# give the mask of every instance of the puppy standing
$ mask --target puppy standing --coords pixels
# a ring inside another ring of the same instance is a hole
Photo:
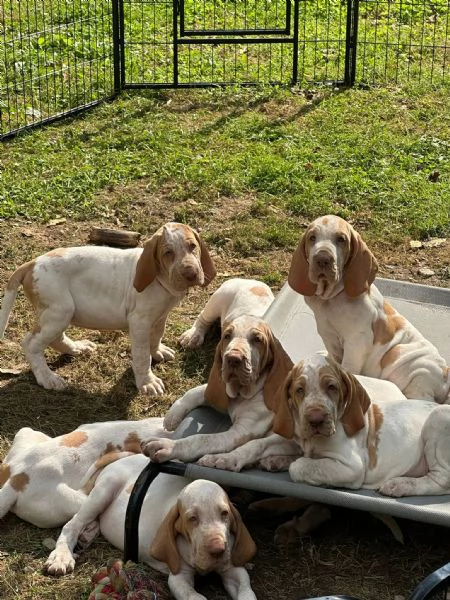
[[[38,383],[47,389],[63,390],[66,386],[64,379],[49,369],[43,352],[48,345],[59,352],[74,355],[94,350],[95,344],[87,340],[73,341],[63,332],[70,325],[91,329],[114,330],[130,330],[132,362],[137,388],[142,392],[157,396],[164,392],[163,382],[153,374],[151,367],[152,360],[173,359],[174,352],[161,342],[168,313],[185,295],[188,289],[197,285],[207,285],[215,276],[214,265],[204,244],[197,233],[186,224],[168,223],[162,227],[140,248],[124,250],[107,247],[81,247],[56,249],[19,267],[8,282],[0,314],[0,340],[3,336],[18,289],[22,285],[37,314],[37,326],[23,339],[22,346]]]
[[[39,527],[48,528],[62,525],[76,513],[85,499],[87,490],[82,489],[86,480],[99,469],[120,458],[133,453],[140,453],[140,442],[152,435],[164,437],[170,435],[162,427],[163,418],[156,417],[135,421],[116,421],[86,424],[69,433],[53,438],[39,431],[26,427],[19,430],[15,436],[12,446],[0,466],[0,519],[10,510],[19,517]]]
[[[251,559],[256,551],[255,545],[238,512],[232,505],[223,489],[216,483],[200,479],[188,484],[185,478],[173,475],[160,474],[152,483],[142,505],[139,527],[139,559],[160,571],[169,574],[168,583],[173,596],[178,600],[196,600],[204,599],[193,587],[195,574],[215,571],[221,576],[224,586],[233,600],[257,600],[250,586],[249,576],[243,565]],[[90,494],[80,508],[79,512],[65,525],[58,540],[45,565],[47,572],[53,575],[61,575],[73,571],[75,562],[73,550],[81,535],[84,544],[90,543],[99,529],[107,540],[123,551],[126,512],[131,491],[136,479],[149,461],[143,455],[136,455],[116,462],[108,466],[100,473]]]
[[[376,260],[359,235],[346,221],[336,216],[328,215],[317,219],[310,224],[301,239],[293,256],[288,278],[289,285],[297,292],[304,295],[306,303],[314,313],[318,331],[329,354],[349,372],[392,381],[410,398],[448,402],[450,387],[450,371],[445,360],[428,340],[387,302],[373,283],[378,267]]]

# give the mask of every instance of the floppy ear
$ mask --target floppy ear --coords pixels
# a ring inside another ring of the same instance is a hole
[[[216,275],[216,269],[214,265],[213,261],[205,244],[198,233],[194,229],[193,232],[200,247],[201,253],[201,265],[203,270],[204,276],[204,283],[202,287],[206,287],[214,278]]]
[[[378,270],[378,264],[374,256],[360,236],[352,227],[351,229],[350,256],[344,268],[343,280],[344,284],[344,290],[349,297],[356,297],[367,291],[374,280]]]
[[[315,294],[317,288],[316,284],[312,283],[309,278],[309,265],[306,254],[306,246],[307,232],[305,232],[301,238],[296,249],[293,254],[288,277],[288,282],[292,289],[301,294],[307,296],[311,296]]]
[[[176,537],[177,533],[176,526],[176,522],[180,516],[179,511],[178,504],[175,504],[169,511],[159,527],[150,548],[150,553],[153,558],[167,564],[172,574],[177,574],[180,570],[180,564],[181,560],[176,543]]]
[[[278,434],[281,436],[289,439],[293,437],[294,433],[294,419],[289,406],[289,389],[292,383],[292,370],[291,370],[285,380],[283,385],[280,386],[275,396],[275,415],[272,428],[273,432]]]
[[[364,415],[367,411],[371,403],[370,398],[366,391],[353,374],[345,371],[339,367],[342,381],[347,390],[346,397],[344,398],[345,404],[344,412],[340,419],[347,437],[351,437],[365,427]]]
[[[269,335],[268,335],[270,350],[272,357],[272,366],[264,384],[263,394],[265,403],[268,408],[274,412],[275,412],[276,402],[276,395],[279,389],[283,384],[293,365],[292,361],[277,338],[276,338],[269,329]]]
[[[231,554],[231,561],[234,566],[242,566],[252,559],[255,554],[257,549],[255,543],[243,522],[240,514],[234,506],[230,502],[229,504],[231,512],[231,532],[235,535],[234,545]]]
[[[156,278],[158,271],[157,249],[162,237],[162,231],[158,230],[150,239],[145,242],[141,255],[137,262],[134,280],[134,287],[138,292],[142,292]]]
[[[204,395],[207,403],[221,412],[228,412],[229,404],[229,399],[226,392],[225,384],[222,378],[222,361],[221,342],[220,340],[216,347],[216,348],[214,361],[210,371],[206,389],[205,390]]]

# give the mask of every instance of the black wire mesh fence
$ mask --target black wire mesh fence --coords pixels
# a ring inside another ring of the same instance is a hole
[[[304,86],[320,83],[336,85],[402,83],[413,80],[447,84],[450,80],[450,0],[0,0],[0,139],[24,128],[82,110],[113,96],[123,88],[197,86],[274,83]]]

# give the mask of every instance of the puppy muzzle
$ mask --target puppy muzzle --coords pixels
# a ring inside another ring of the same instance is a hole
[[[335,433],[335,427],[334,420],[328,410],[324,407],[313,407],[306,410],[303,417],[303,432],[306,437],[320,436],[329,437]]]

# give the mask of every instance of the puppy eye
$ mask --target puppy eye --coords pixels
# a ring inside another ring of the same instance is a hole
[[[316,236],[313,234],[309,236],[308,241],[314,243],[316,240]]]
[[[328,392],[330,393],[334,393],[338,392],[338,388],[337,385],[333,384],[329,384],[328,387]]]
[[[221,518],[224,520],[228,518],[229,516],[229,511],[227,509],[223,509],[225,510],[222,510],[221,514]]]
[[[303,395],[304,393],[304,388],[301,386],[300,386],[296,388],[296,394],[299,395]]]
[[[263,335],[259,333],[255,333],[253,336],[253,341],[257,343],[262,343],[264,340]]]
[[[341,235],[340,235],[336,237],[336,242],[340,244],[345,243],[347,241],[345,236]]]
[[[173,257],[174,253],[173,250],[167,249],[169,250],[164,251],[163,255],[165,258],[169,258]]]
[[[188,517],[188,522],[191,524],[196,524],[198,523],[198,519],[196,515],[190,515],[192,516]]]
[[[222,337],[223,340],[228,341],[231,339],[231,332],[225,332]]]
[[[194,252],[197,248],[197,245],[193,242],[191,242],[188,247],[188,248],[190,252]]]

